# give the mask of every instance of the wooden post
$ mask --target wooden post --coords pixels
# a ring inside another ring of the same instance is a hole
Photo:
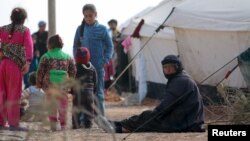
[[[49,36],[56,34],[56,1],[54,0],[48,0],[48,28]]]

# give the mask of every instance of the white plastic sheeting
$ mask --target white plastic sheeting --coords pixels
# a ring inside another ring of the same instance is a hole
[[[176,7],[174,11],[168,20],[164,25],[182,28],[199,29],[209,30],[224,31],[250,31],[250,0],[187,0]],[[164,15],[167,16],[167,14]]]
[[[133,66],[133,74],[135,77],[135,78],[139,85],[138,92],[138,98],[140,104],[145,97],[146,97],[147,91],[146,75],[145,66],[145,58],[143,53],[140,53],[135,60]],[[133,46],[130,51],[129,49],[130,54],[130,58],[133,58],[140,49],[141,47],[141,43],[139,39],[133,38],[132,37],[132,42]]]
[[[146,46],[143,51],[139,54],[132,65],[132,74],[135,78],[136,80],[139,84],[138,95],[139,93],[139,101],[141,102],[145,97],[147,93],[147,81],[162,84],[166,84],[167,81],[163,74],[161,62],[163,58],[167,55],[173,54],[177,55],[177,51],[176,42],[173,40],[164,39],[158,38],[153,38]],[[147,42],[149,38],[145,37],[140,39],[132,38],[132,46],[130,47],[129,54],[130,58],[133,58],[137,52],[139,52],[140,48]]]

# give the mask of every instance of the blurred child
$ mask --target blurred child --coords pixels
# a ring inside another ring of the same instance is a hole
[[[82,123],[85,128],[91,128],[92,126],[92,121],[94,114],[94,94],[96,90],[97,80],[97,76],[95,68],[90,62],[90,54],[88,49],[84,47],[81,47],[76,50],[75,59],[77,71],[76,75],[76,79],[80,82],[80,91],[79,93],[75,91],[74,90],[73,96],[74,94],[73,107],[73,114],[72,119],[73,129],[76,129],[82,127]]]
[[[27,89],[23,90],[23,92],[21,98],[21,105],[23,105],[21,108],[21,119],[24,121],[42,121],[44,117],[43,114],[43,108],[44,96],[45,96],[44,92],[36,87],[36,72],[31,72],[29,75],[29,82],[30,86]]]
[[[76,72],[76,69],[72,58],[67,54],[62,51],[63,43],[61,37],[58,35],[54,35],[49,38],[48,43],[48,49],[49,51],[42,56],[39,65],[37,73],[37,86],[38,88],[42,88],[45,92],[47,97],[48,97],[49,118],[51,125],[51,129],[53,130],[57,130],[56,127],[58,121],[60,122],[61,128],[61,129],[65,129],[66,127],[66,111],[68,103],[67,94],[67,92],[60,91],[64,88],[60,88],[60,84],[70,77],[74,77]],[[57,117],[57,111],[59,111],[59,117]]]
[[[24,23],[27,16],[25,9],[21,8],[14,8],[12,11],[10,18],[11,18],[11,23],[7,25],[2,26],[0,29],[0,38],[1,42],[0,57],[0,105],[0,129],[5,127],[8,122],[9,128],[7,129],[14,131],[27,131],[28,129],[19,126],[20,114],[20,99],[22,91],[22,84],[23,74],[27,74],[33,55],[33,45],[31,37],[29,28],[25,27]]]

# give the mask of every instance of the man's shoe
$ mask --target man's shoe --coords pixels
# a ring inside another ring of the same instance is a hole
[[[91,123],[93,122],[85,122],[84,124],[84,128],[89,129],[91,128],[93,124]]]
[[[115,126],[115,132],[118,133],[122,133],[122,126],[121,122],[115,121],[113,121],[113,122]]]

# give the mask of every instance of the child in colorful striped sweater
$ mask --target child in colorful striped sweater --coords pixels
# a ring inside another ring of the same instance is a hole
[[[51,37],[50,37],[48,41],[48,52],[42,56],[38,69],[37,74],[37,86],[38,88],[42,88],[45,92],[48,98],[49,117],[51,124],[51,129],[53,130],[57,130],[55,126],[59,119],[59,121],[62,129],[66,128],[66,111],[68,103],[67,94],[67,92],[61,92],[59,89],[59,92],[51,91],[55,88],[59,88],[60,84],[65,81],[68,77],[75,77],[76,69],[72,58],[67,54],[62,51],[63,44],[62,41],[61,37],[59,35],[55,35]],[[59,118],[57,116],[57,111],[59,111]],[[56,105],[52,105],[55,103],[52,103],[56,101]]]
[[[73,104],[73,118],[72,116],[73,129],[81,128],[82,127],[87,128],[91,128],[92,126],[92,122],[94,115],[94,93],[96,92],[97,80],[97,75],[95,67],[90,63],[90,54],[88,49],[84,47],[80,47],[76,50],[75,59],[77,69],[76,78],[79,81],[80,85],[80,91],[74,91],[73,93],[74,97]]]

